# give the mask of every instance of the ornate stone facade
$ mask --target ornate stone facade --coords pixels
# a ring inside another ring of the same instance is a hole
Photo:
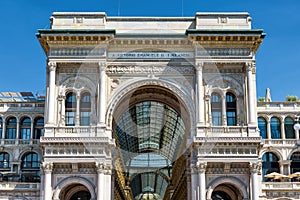
[[[297,157],[299,133],[292,135],[286,119],[295,119],[300,107],[297,103],[291,107],[269,103],[256,104],[256,74],[255,55],[265,35],[262,30],[251,29],[251,19],[248,13],[197,13],[195,17],[164,18],[124,17],[107,17],[105,13],[52,13],[50,29],[40,30],[37,36],[47,56],[47,64],[46,97],[44,101],[4,102],[0,104],[2,138],[1,142],[0,169],[3,178],[0,187],[1,199],[19,199],[68,200],[79,199],[107,200],[154,199],[189,200],[222,199],[241,200],[276,199],[280,197],[298,199],[299,193],[297,182],[266,182],[265,177],[269,161],[265,155],[270,156],[272,152],[278,156],[278,171],[284,174],[291,174],[290,169],[297,170],[295,161]],[[274,119],[276,115],[281,123],[280,138],[276,138]],[[41,125],[37,121],[43,116],[43,134],[38,135]],[[262,119],[266,121],[265,130],[261,125]]]

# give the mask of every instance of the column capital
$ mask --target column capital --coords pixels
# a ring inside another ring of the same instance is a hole
[[[51,162],[43,162],[41,166],[45,174],[51,174],[53,169],[53,163]]]
[[[203,68],[204,64],[204,62],[196,62],[195,65],[196,70],[201,72]]]
[[[112,171],[111,166],[104,164],[106,163],[100,162],[96,162],[95,165],[98,175],[99,174],[111,175],[112,173]]]
[[[246,62],[245,64],[247,73],[248,72],[250,71],[254,74],[256,71],[256,65],[255,61],[250,61],[252,62]]]
[[[207,165],[207,162],[199,161],[198,161],[196,165],[197,167],[198,172],[201,173],[205,173]]]
[[[59,100],[57,101],[62,101],[66,99],[66,96],[64,95],[58,95],[57,99]]]
[[[48,63],[48,67],[50,71],[55,71],[56,70],[56,66],[57,66],[56,62],[49,61]]]
[[[259,162],[250,162],[249,164],[250,172],[253,173],[257,173],[255,174],[260,173],[262,165],[261,162],[257,161]]]
[[[106,69],[106,62],[98,62],[99,70],[101,71],[105,71]]]

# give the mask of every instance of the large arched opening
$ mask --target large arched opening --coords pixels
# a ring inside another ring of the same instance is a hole
[[[59,199],[64,200],[90,200],[91,198],[91,194],[87,187],[83,185],[78,183],[73,183],[75,184],[71,184],[63,188],[59,196]]]
[[[227,184],[221,184],[216,187],[212,193],[211,199],[214,200],[243,200],[241,192],[234,186],[226,183]]]
[[[187,111],[182,101],[173,93],[168,89],[158,86],[142,86],[127,94],[120,102],[114,112],[112,129],[114,138],[118,147],[115,153],[114,164],[115,172],[114,195],[114,199],[133,199],[137,200],[152,199],[163,199],[167,195],[169,199],[176,199],[176,192],[172,188],[187,188],[186,181],[186,171],[184,167],[186,160],[184,153],[187,147],[187,130],[190,130],[190,119]],[[185,196],[188,191],[181,191],[181,195]]]

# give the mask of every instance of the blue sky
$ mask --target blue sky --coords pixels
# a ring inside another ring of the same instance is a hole
[[[108,16],[194,16],[196,12],[225,11],[223,12],[241,11],[250,13],[253,19],[252,24],[254,29],[264,29],[267,35],[260,49],[257,54],[257,96],[264,96],[266,87],[270,87],[273,101],[283,101],[287,95],[296,95],[300,98],[300,91],[299,87],[300,77],[300,64],[298,60],[300,57],[300,15],[298,14],[300,9],[300,0],[146,0],[52,0],[0,0],[0,6],[1,10],[0,15],[1,22],[0,29],[0,63],[1,67],[0,80],[0,91],[31,91],[35,93],[45,93],[45,77],[46,57],[35,36],[38,29],[49,28],[49,18],[52,12],[59,11],[95,11],[106,12]]]

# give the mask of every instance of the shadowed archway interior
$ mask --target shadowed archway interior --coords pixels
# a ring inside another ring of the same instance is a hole
[[[175,110],[171,105],[163,102],[164,98],[159,101],[156,100],[157,96],[162,95],[161,91],[152,99],[148,92],[147,98],[139,99],[143,94],[139,91],[134,94],[142,94],[137,97],[130,100],[130,106],[127,110],[120,114],[115,122],[113,131],[119,151],[119,158],[121,158],[124,167],[126,183],[129,188],[133,198],[137,200],[151,199],[155,200],[159,200],[163,199],[168,186],[171,184],[173,166],[177,158],[183,153],[185,132],[186,131],[185,124],[182,118],[178,99],[171,100],[177,103]],[[175,98],[177,97],[169,95],[169,97]]]

